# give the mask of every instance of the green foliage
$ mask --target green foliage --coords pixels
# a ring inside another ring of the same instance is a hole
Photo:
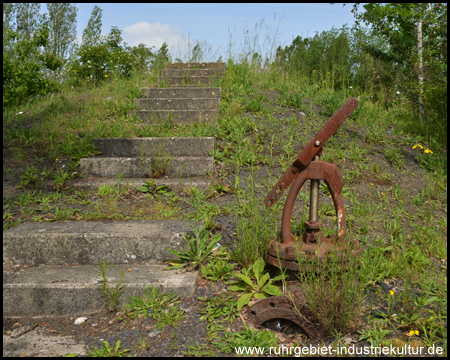
[[[49,34],[48,28],[43,24],[33,32],[29,39],[25,34],[16,32],[11,29],[6,30],[4,34],[4,41],[13,44],[10,51],[3,53],[3,107],[20,104],[26,99],[39,95],[44,95],[59,88],[57,83],[49,78],[45,74],[45,70],[55,70],[62,65],[60,61],[45,53],[42,48],[48,44]]]
[[[111,265],[108,269],[107,267],[108,265],[106,261],[100,261],[98,264],[98,275],[101,276],[102,291],[102,295],[104,298],[107,310],[111,312],[115,311],[118,305],[119,297],[124,293],[123,287],[124,287],[122,279],[124,275],[124,271],[119,271],[119,280],[115,283],[113,288],[110,288],[107,284],[108,280],[106,275],[106,271],[110,270],[115,266]]]
[[[237,303],[237,310],[242,310],[243,306],[247,305],[254,296],[257,299],[263,299],[270,296],[281,296],[282,294],[279,288],[272,284],[276,281],[286,278],[284,274],[279,275],[271,279],[269,273],[263,274],[265,263],[264,258],[259,258],[254,264],[247,268],[242,269],[242,273],[236,273],[232,274],[240,280],[235,280],[228,283],[229,285],[228,290],[233,291],[243,291],[244,293],[239,299]]]
[[[101,341],[103,342],[103,346],[99,348],[95,347],[94,348],[93,350],[89,351],[88,352],[90,356],[95,357],[122,357],[126,355],[130,350],[128,349],[121,350],[121,342],[119,339],[114,346],[113,348],[107,341]]]
[[[142,186],[135,188],[139,191],[151,195],[155,196],[156,195],[173,196],[174,192],[169,191],[169,189],[167,185],[156,185],[155,181],[153,179],[148,179]]]
[[[205,224],[201,229],[197,224],[193,225],[191,222],[191,227],[194,235],[190,238],[183,235],[183,239],[188,250],[177,251],[172,249],[167,249],[171,253],[179,258],[175,260],[169,261],[170,265],[167,269],[175,269],[182,268],[186,266],[191,270],[195,269],[204,263],[213,255],[213,251],[218,242],[222,238],[220,233],[213,235],[208,231]]]
[[[237,302],[231,296],[221,293],[219,296],[210,298],[199,297],[199,300],[207,304],[200,311],[201,316],[199,321],[208,321],[207,330],[208,328],[208,337],[211,338],[215,337],[219,331],[226,331],[226,323],[233,324],[235,319],[239,314],[237,307]]]
[[[269,348],[278,345],[278,339],[273,332],[266,330],[260,331],[248,328],[244,323],[246,329],[238,332],[225,332],[223,336],[219,339],[217,341],[213,341],[212,344],[219,350],[227,354],[235,352],[236,348],[249,348],[256,347],[265,348],[266,354],[269,352]]]
[[[231,276],[231,272],[235,266],[229,263],[229,259],[227,258],[224,259],[219,257],[214,258],[216,259],[211,260],[208,264],[201,267],[201,273],[204,278],[213,281],[224,280],[228,280]]]
[[[165,326],[168,325],[176,326],[180,320],[184,319],[184,312],[179,310],[176,304],[179,303],[178,297],[174,292],[170,292],[167,294],[162,294],[160,290],[154,288],[152,283],[150,289],[150,295],[146,286],[145,287],[144,297],[130,297],[131,303],[123,306],[124,312],[124,316],[131,319],[144,317],[144,319],[149,317],[158,321],[155,327],[164,330]]]

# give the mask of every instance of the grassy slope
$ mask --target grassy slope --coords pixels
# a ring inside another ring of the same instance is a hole
[[[274,237],[281,213],[281,204],[273,210],[266,210],[262,203],[267,192],[326,119],[350,96],[358,96],[361,104],[325,146],[323,160],[337,164],[345,179],[343,194],[351,237],[357,238],[364,248],[359,273],[343,279],[351,297],[341,299],[342,305],[329,313],[327,300],[314,310],[324,321],[332,315],[341,320],[326,324],[339,333],[358,331],[362,340],[375,344],[388,344],[391,337],[408,344],[413,338],[406,335],[412,330],[419,330],[418,341],[427,345],[446,342],[446,280],[447,198],[446,147],[435,142],[427,143],[409,131],[406,105],[402,99],[388,106],[371,102],[370,95],[324,89],[301,78],[290,78],[285,74],[261,71],[242,65],[229,65],[227,74],[217,85],[222,87],[221,116],[216,124],[172,127],[169,123],[154,127],[140,125],[137,120],[126,116],[127,111],[134,108],[133,99],[141,96],[140,87],[155,84],[155,78],[112,79],[99,87],[70,90],[3,113],[3,207],[4,230],[24,221],[95,219],[143,219],[180,217],[180,208],[195,216],[212,219],[221,213],[233,219],[237,236],[234,258],[243,265],[249,265],[265,250],[266,243],[260,240]],[[215,136],[219,141],[214,154],[217,162],[214,187],[209,195],[196,193],[181,199],[147,197],[131,189],[103,188],[96,192],[74,191],[67,187],[67,180],[80,176],[78,159],[95,154],[92,138],[117,136]],[[334,209],[326,188],[322,185],[319,215],[329,232],[333,231]],[[386,315],[381,316],[360,304],[365,315],[360,318],[342,308],[353,303],[354,295],[372,300],[372,309],[382,309]],[[307,213],[308,188],[301,190],[294,214],[299,228]],[[320,286],[330,279],[312,278],[305,279],[316,296],[325,297]],[[233,191],[233,198],[227,202],[218,196],[227,184]],[[216,219],[216,227],[228,228]],[[355,285],[360,294],[350,289]],[[331,291],[336,294],[339,283]],[[433,153],[424,153],[428,147]]]

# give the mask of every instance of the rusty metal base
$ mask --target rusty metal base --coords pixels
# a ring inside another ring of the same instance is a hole
[[[305,260],[317,259],[316,264],[322,264],[329,254],[333,254],[338,261],[347,262],[349,258],[361,253],[362,249],[361,248],[356,240],[351,244],[342,239],[336,242],[336,237],[331,237],[329,238],[321,236],[320,238],[320,242],[313,244],[309,243],[307,244],[300,241],[301,247],[296,249],[295,243],[291,243],[287,245],[281,243],[279,239],[272,241],[269,247],[266,262],[269,264],[286,269],[294,271],[307,271],[315,268],[309,262],[300,268],[298,261],[297,255],[301,255],[305,256]]]
[[[247,310],[248,317],[254,322],[256,326],[262,326],[266,321],[277,319],[283,319],[291,321],[301,327],[310,339],[320,339],[329,336],[329,332],[322,326],[314,316],[311,310],[306,305],[305,299],[302,293],[299,294],[299,290],[292,293],[294,302],[291,301],[289,297],[283,296],[274,296],[263,299],[257,302]]]

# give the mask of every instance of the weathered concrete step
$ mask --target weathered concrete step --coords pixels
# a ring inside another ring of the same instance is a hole
[[[65,316],[65,315],[78,316],[101,311],[105,309],[105,301],[101,294],[102,285],[101,278],[98,274],[98,267],[91,265],[77,266],[45,265],[37,267],[28,268],[18,272],[7,271],[3,273],[3,316],[11,318],[20,317]],[[164,265],[115,265],[112,269],[106,272],[109,287],[113,287],[119,279],[120,271],[124,271],[123,282],[124,286],[124,292],[119,299],[119,309],[125,304],[130,303],[130,296],[144,296],[144,285],[150,293],[150,284],[164,293],[175,291],[181,296],[193,296],[198,273],[173,270],[163,272]]]
[[[207,157],[175,157],[171,159],[167,157],[146,157],[142,158],[118,157],[98,157],[84,158],[80,159],[81,170],[86,173],[96,176],[116,178],[121,173],[125,178],[134,177],[140,178],[165,176],[173,178],[180,178],[194,176],[204,176],[213,171],[214,165],[214,160],[212,156]]]
[[[190,77],[180,76],[159,76],[158,81],[160,84],[163,83],[169,86],[173,86],[196,85],[210,85],[221,77],[215,76],[194,76]]]
[[[190,98],[168,99],[161,98],[159,99],[134,99],[137,108],[141,110],[217,110],[221,99],[213,98]]]
[[[142,88],[145,97],[150,98],[215,98],[220,99],[221,95],[221,87],[183,87],[181,88]]]
[[[215,137],[143,137],[139,138],[98,138],[93,140],[94,145],[102,154],[102,156],[118,157],[149,156],[163,156],[163,153],[173,157],[180,156],[210,156],[210,152],[214,150]]]
[[[170,191],[175,193],[176,196],[183,195],[190,192],[190,188],[194,187],[202,191],[207,191],[210,185],[210,181],[202,177],[191,177],[187,179],[183,178],[173,179],[175,178],[169,178],[153,179],[156,185],[166,185]],[[89,190],[97,192],[100,186],[107,185],[114,188],[117,184],[117,179],[113,178],[99,177],[88,175],[83,178],[81,178],[70,180],[66,183],[68,186],[76,189]],[[150,179],[146,178],[122,178],[120,181],[120,187],[128,186],[136,188],[141,186]],[[48,186],[52,186],[50,182]]]
[[[226,63],[222,62],[189,62],[185,63],[165,63],[165,69],[220,69],[225,70],[226,68]]]
[[[176,76],[190,77],[195,76],[207,76],[205,77],[213,76],[220,77],[224,75],[225,74],[225,70],[213,69],[163,69],[161,75],[162,76],[167,76],[171,77]]]
[[[204,110],[206,111],[198,110],[155,110],[151,111],[147,110],[132,110],[134,111],[129,111],[128,115],[134,115],[140,118],[141,121],[147,123],[159,123],[163,121],[172,121],[174,124],[181,123],[207,122],[216,120],[219,115],[219,110]]]
[[[85,221],[43,222],[22,223],[15,227],[3,232],[3,255],[5,263],[33,265],[41,264],[54,265],[78,264],[85,265],[94,265],[101,261],[116,264],[156,264],[174,257],[168,252],[167,248],[178,249],[185,248],[183,236],[189,234],[192,229],[188,220],[131,220],[129,221]]]

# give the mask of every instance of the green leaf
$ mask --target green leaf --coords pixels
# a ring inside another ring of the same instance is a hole
[[[144,192],[144,193],[149,191],[149,188],[144,186],[139,187],[135,188],[139,191]]]
[[[253,283],[250,278],[240,273],[236,273],[233,275],[239,278],[245,282],[246,283],[253,288],[255,288],[254,284]]]
[[[268,274],[270,273],[267,273],[263,275],[258,281],[258,286],[260,290],[264,285],[268,279],[270,275]]]
[[[241,296],[237,302],[237,307],[238,311],[241,311],[243,307],[244,306],[248,304],[252,297],[252,293],[246,293]]]
[[[265,263],[263,258],[260,258],[254,263],[253,268],[253,272],[257,280],[259,281],[259,278],[263,271],[264,271]]]
[[[277,286],[273,285],[267,285],[261,290],[266,293],[270,295],[276,296],[280,296],[283,295],[281,291]]]
[[[241,283],[235,284],[228,286],[228,290],[231,291],[245,291],[247,289],[247,285],[245,283]]]
[[[269,297],[270,295],[263,293],[258,293],[254,294],[254,297],[258,299],[263,299]]]

